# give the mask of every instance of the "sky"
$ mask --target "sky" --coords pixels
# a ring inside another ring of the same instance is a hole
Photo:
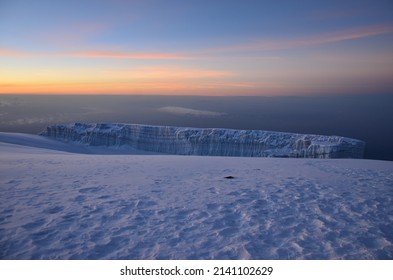
[[[258,95],[262,96],[393,93],[393,1],[377,0],[286,1],[248,0],[237,1],[227,0],[196,1],[190,0],[137,0],[72,0],[64,1],[42,0],[0,0],[0,93],[71,94],[111,94],[241,96]]]

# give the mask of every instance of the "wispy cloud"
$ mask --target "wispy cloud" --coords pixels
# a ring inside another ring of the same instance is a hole
[[[2,108],[11,107],[12,105],[12,103],[8,101],[6,101],[0,100],[0,108]]]
[[[121,59],[131,59],[152,60],[190,60],[198,58],[196,57],[189,56],[167,53],[143,53],[121,52],[113,52],[104,51],[100,52],[85,52],[65,53],[60,55],[72,57],[87,58],[98,58]]]
[[[338,42],[358,39],[375,36],[386,34],[393,33],[393,25],[380,25],[376,26],[371,26],[363,28],[359,28],[333,33],[327,34],[323,36],[298,41],[300,46],[305,45],[316,45],[332,43]]]
[[[1,48],[0,46],[0,57],[18,57],[22,58],[25,57],[29,57],[33,55],[30,53],[20,51],[12,49],[6,48]]]
[[[223,113],[211,111],[197,110],[189,108],[184,107],[172,106],[165,106],[167,107],[162,107],[158,109],[158,111],[176,115],[186,115],[200,117],[216,117],[225,115],[227,114]]]
[[[106,23],[88,22],[75,22],[75,23],[62,26],[58,26],[52,27],[47,30],[43,33],[38,35],[39,39],[47,44],[58,47],[65,48],[74,48],[75,45],[84,44],[88,43],[92,39],[98,37],[107,32],[111,29],[112,25]]]
[[[207,79],[214,79],[231,77],[236,76],[234,72],[226,70],[203,69],[169,66],[154,66],[150,67],[141,67],[131,71],[125,71],[122,76],[134,79],[163,80],[184,80]]]
[[[13,57],[18,58],[33,57],[70,57],[90,59],[102,58],[103,59],[124,59],[147,60],[190,60],[201,59],[201,57],[181,54],[165,53],[144,53],[124,52],[102,51],[75,52],[69,52],[57,53],[53,52],[49,53],[37,53],[21,51],[13,49],[7,48],[0,48],[0,57]]]
[[[99,79],[99,81],[70,81],[48,82],[44,81],[40,82],[28,82],[9,84],[0,83],[0,93],[43,94],[143,94],[158,95],[162,94],[179,95],[189,94],[196,95],[212,95],[216,96],[229,95],[255,95],[261,92],[261,87],[256,85],[252,85],[245,83],[230,83],[199,80],[201,81],[187,80],[183,81],[171,80],[164,80],[114,81],[112,79],[106,80]],[[277,90],[270,86],[266,86],[269,93]]]
[[[386,24],[384,25],[374,25],[337,31],[309,37],[276,40],[256,39],[250,42],[242,44],[234,44],[220,47],[190,50],[180,50],[172,52],[154,52],[122,51],[105,48],[98,49],[93,46],[85,46],[86,51],[75,50],[67,52],[38,53],[21,51],[10,48],[0,47],[0,57],[72,57],[90,59],[124,59],[147,60],[194,60],[233,59],[253,59],[272,60],[283,59],[278,56],[255,56],[255,52],[273,51],[307,47],[361,39],[386,34],[393,33],[393,24]],[[70,47],[81,41],[86,41],[86,38],[97,36],[110,27],[96,24],[85,24],[79,27],[75,26],[78,32],[71,32],[72,29],[59,30],[46,34],[44,40],[54,41],[66,48],[71,49],[75,47]],[[253,53],[253,56],[248,57],[246,53]],[[239,52],[240,56],[233,55]]]
[[[184,51],[177,53],[154,52],[148,53],[133,52],[101,51],[64,52],[37,53],[21,51],[8,48],[0,48],[0,57],[8,57],[21,58],[32,57],[30,58],[39,57],[50,57],[54,58],[59,57],[63,57],[87,59],[107,59],[150,60],[163,61],[190,60],[218,60],[222,59],[241,60],[249,60],[272,61],[282,60],[285,58],[278,56],[243,56],[234,56],[232,55],[228,56],[224,53],[212,56],[204,55],[195,55],[195,52],[190,52]],[[201,50],[200,53],[206,52],[205,50]]]
[[[363,27],[361,28],[349,29],[341,31],[329,33],[317,36],[301,38],[296,38],[288,40],[254,40],[253,42],[242,44],[223,47],[196,50],[192,53],[197,54],[226,53],[243,52],[273,51],[314,46],[318,45],[322,45],[365,38],[386,34],[393,33],[393,23],[388,25],[380,25]]]
[[[72,57],[90,59],[95,59],[99,58],[106,59],[125,59],[148,60],[208,60],[220,58],[243,59],[249,58],[243,55],[242,57],[233,56],[233,53],[250,53],[291,49],[322,45],[371,37],[386,34],[393,33],[393,24],[387,24],[385,25],[379,25],[350,29],[328,33],[316,36],[283,40],[266,40],[262,39],[242,44],[235,44],[222,47],[192,50],[184,50],[171,53],[165,52],[143,52],[103,50],[93,51],[82,51],[50,53],[37,53],[25,52],[8,48],[0,48],[0,56],[5,57]],[[276,56],[252,56],[251,59],[274,60],[283,58]]]
[[[15,120],[1,121],[0,123],[8,125],[22,125],[39,124],[43,124],[47,123],[56,122],[57,120],[58,119],[52,116],[47,116],[49,117],[29,117],[14,119]]]
[[[315,20],[334,20],[346,18],[350,18],[363,15],[366,11],[365,10],[360,8],[361,7],[356,7],[352,6],[352,7],[344,9],[345,8],[331,10],[333,9],[326,9],[313,12],[310,15],[310,19]]]

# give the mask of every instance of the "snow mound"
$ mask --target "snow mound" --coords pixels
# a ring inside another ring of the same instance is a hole
[[[97,123],[99,124],[74,123],[49,126],[41,135],[58,140],[82,143],[91,146],[120,146],[127,145],[140,150],[171,154],[191,155],[226,156],[257,157],[294,157],[317,158],[362,158],[365,144],[363,141],[344,137],[336,136],[310,135],[290,133],[254,130],[240,130],[209,128],[192,128],[130,124]]]

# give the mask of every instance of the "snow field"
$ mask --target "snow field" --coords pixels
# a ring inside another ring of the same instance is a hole
[[[4,143],[0,143],[0,259],[393,259],[393,162],[344,159],[337,160],[258,158],[241,158],[153,155],[86,155]]]

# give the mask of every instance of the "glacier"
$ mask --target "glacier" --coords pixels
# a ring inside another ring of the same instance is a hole
[[[224,156],[247,157],[261,157],[326,158],[363,158],[365,143],[360,140],[338,136],[330,136],[256,130],[242,130],[215,128],[197,128],[165,126],[113,123],[71,123],[69,124],[58,124],[49,126],[39,135],[66,142],[74,142],[92,146],[119,146],[128,145],[136,149],[161,153],[183,155]]]

